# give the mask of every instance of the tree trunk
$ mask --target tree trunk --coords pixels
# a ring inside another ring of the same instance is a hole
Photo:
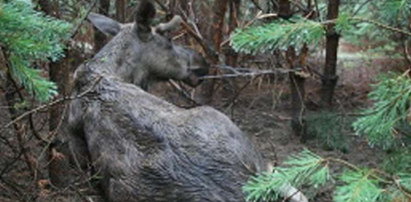
[[[58,88],[58,91],[61,96],[65,96],[69,94],[70,86],[71,65],[70,64],[70,51],[65,51],[66,57],[57,62],[53,62],[49,64],[49,77],[51,81],[55,82]],[[57,129],[62,118],[63,112],[63,107],[59,105],[54,106],[50,107],[49,116],[49,131],[53,131]],[[40,0],[39,3],[41,10],[47,14],[60,19],[59,12],[59,7],[54,3],[44,0]]]
[[[279,8],[278,13],[279,17],[284,19],[288,19],[292,16],[291,5],[290,0],[279,0],[278,3]]]
[[[225,17],[226,12],[228,7],[228,3],[227,1],[215,0],[213,7],[213,9],[215,12],[213,15],[212,22],[212,26],[209,31],[209,36],[211,36],[214,47],[217,52],[220,52],[220,45],[223,39],[223,32]]]
[[[117,0],[116,2],[115,0],[116,14],[116,20],[122,23],[125,23],[126,19],[126,14],[127,0]]]
[[[299,74],[294,72],[290,72],[289,74],[291,94],[291,126],[295,135],[301,137],[301,141],[305,142],[307,140],[306,133],[306,124],[304,116],[305,114],[305,78]],[[290,46],[286,53],[287,60],[291,70],[292,69],[303,71],[305,64],[306,55],[308,54],[308,49],[305,44],[301,51],[300,55],[296,55],[295,49]]]
[[[214,13],[213,14],[211,27],[209,28],[208,37],[212,40],[213,49],[218,53],[220,53],[220,45],[223,39],[223,32],[225,16],[228,6],[228,2],[224,0],[215,0],[214,2],[213,9]],[[200,101],[202,104],[206,104],[211,103],[214,91],[215,80],[205,80],[202,86],[200,97]],[[212,66],[209,73],[211,75],[217,74],[217,69],[213,66],[219,63],[218,55],[209,55],[208,59]]]
[[[305,110],[305,106],[304,102],[305,98],[305,90],[304,86],[305,82],[305,78],[298,74],[290,71],[289,75],[291,95],[291,125],[293,131],[296,136],[301,136],[301,140],[304,142],[306,139],[306,126],[304,118]],[[297,55],[294,47],[289,47],[286,53],[286,58],[290,69],[298,69],[302,71],[305,67],[305,60],[308,53],[308,49],[305,44],[303,48],[300,52],[300,55]],[[289,0],[279,0],[279,17],[285,19],[289,19],[292,15],[291,4]]]
[[[75,53],[75,49],[67,49],[65,52],[65,57],[56,62],[52,62],[48,64],[49,68],[49,79],[55,83],[58,87],[59,97],[62,97],[70,95],[72,86],[71,78],[74,71],[73,67],[81,62],[80,56]],[[49,174],[51,183],[55,186],[60,187],[66,187],[68,184],[70,176],[66,175],[69,169],[68,164],[68,158],[63,156],[61,153],[57,152],[57,149],[62,150],[56,146],[61,146],[54,143],[49,146]],[[54,105],[49,107],[49,131],[50,137],[47,138],[54,141],[59,140],[63,138],[60,132],[60,126],[64,118],[66,105]],[[43,0],[39,2],[42,11],[57,18],[61,18],[59,14],[59,7],[52,3]],[[72,58],[77,58],[77,60],[72,61]],[[59,167],[55,165],[61,165]]]
[[[238,17],[240,9],[241,0],[230,0],[229,5],[230,3],[229,27],[229,34],[235,30],[238,26]],[[226,49],[226,64],[233,67],[237,66],[237,63],[238,55],[231,47],[228,47],[227,51]]]
[[[327,26],[326,47],[326,58],[322,81],[322,88],[321,93],[322,103],[326,106],[331,106],[335,87],[338,79],[338,77],[336,74],[337,57],[339,40],[339,36],[336,32],[334,28],[335,24],[331,24]],[[332,20],[338,18],[339,10],[340,0],[329,0],[328,8],[328,12],[327,19]]]
[[[108,41],[107,37],[102,33],[98,31],[96,31],[94,35],[95,40],[94,41],[94,51],[97,52],[105,45]],[[100,0],[98,6],[99,4],[98,11],[99,13],[106,16],[109,16],[110,0]]]

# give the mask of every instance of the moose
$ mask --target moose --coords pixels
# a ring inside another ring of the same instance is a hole
[[[99,177],[104,196],[109,201],[217,201],[232,202],[245,201],[241,188],[250,177],[258,172],[267,170],[267,165],[246,135],[226,116],[213,108],[205,106],[188,109],[179,108],[145,91],[151,82],[160,80],[173,79],[180,80],[194,87],[200,83],[200,77],[208,73],[208,66],[201,54],[174,44],[161,34],[177,24],[181,18],[176,17],[168,23],[152,28],[151,23],[156,13],[153,3],[143,0],[140,4],[133,24],[121,24],[107,17],[96,14],[90,14],[88,19],[101,31],[114,36],[110,42],[90,60],[79,66],[75,73],[73,94],[80,97],[71,102],[67,122],[68,133],[67,137],[70,147],[72,158],[81,168],[90,163],[94,171]]]

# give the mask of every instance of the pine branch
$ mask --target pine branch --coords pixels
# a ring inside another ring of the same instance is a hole
[[[383,171],[376,169],[364,169],[341,159],[333,158],[322,158],[307,150],[298,154],[291,157],[285,161],[284,166],[274,168],[274,173],[263,173],[251,179],[243,188],[248,201],[260,201],[277,200],[281,195],[284,186],[294,185],[298,188],[305,185],[317,187],[323,185],[331,179],[330,171],[328,167],[333,163],[337,163],[349,169],[341,174],[337,179],[344,184],[337,186],[334,199],[339,202],[353,201],[378,201],[383,197],[388,197],[393,194],[399,194],[411,200],[411,175],[407,174],[391,175]],[[391,187],[394,189],[389,191],[384,187]]]
[[[273,23],[254,27],[250,27],[243,29],[237,29],[230,37],[230,44],[235,51],[254,55],[259,53],[270,52],[277,50],[286,50],[289,46],[293,46],[299,49],[305,44],[314,45],[312,44],[317,44],[324,39],[326,32],[326,25],[332,24],[336,24],[336,30],[341,33],[341,32],[349,30],[354,26],[355,21],[368,23],[389,31],[402,34],[411,38],[411,32],[404,30],[370,19],[359,17],[351,17],[347,14],[341,14],[337,19],[320,22],[309,20],[299,17],[293,17],[290,21],[282,20],[278,20]]]
[[[363,22],[369,23],[377,26],[378,27],[394,32],[399,33],[405,35],[409,37],[411,37],[411,32],[404,30],[391,26],[385,24],[374,20],[358,17],[353,17],[349,19],[358,21]]]

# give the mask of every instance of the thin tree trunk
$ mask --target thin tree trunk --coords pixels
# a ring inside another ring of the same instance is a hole
[[[58,91],[61,96],[65,96],[69,94],[70,84],[70,78],[72,67],[71,69],[70,60],[71,60],[69,56],[71,51],[65,51],[66,57],[57,62],[53,62],[49,64],[49,77],[51,81],[55,82],[58,88]],[[57,129],[62,118],[63,112],[63,107],[58,105],[50,107],[49,116],[50,114],[49,122],[49,131],[53,131]],[[60,18],[58,9],[58,6],[48,1],[42,0],[39,3],[42,11],[49,15],[51,15],[57,18]]]
[[[220,52],[220,45],[223,39],[223,31],[225,19],[225,15],[227,11],[228,5],[228,1],[216,0],[214,1],[213,10],[214,11],[213,15],[212,20],[212,25],[209,30],[209,36],[211,36],[214,48],[217,52]]]
[[[230,0],[228,1],[229,11],[228,26],[228,30],[227,35],[231,34],[238,26],[239,22],[238,21],[238,17],[240,9],[241,0]],[[224,79],[223,81],[222,79],[223,93],[228,97],[234,96],[233,97],[233,98],[228,100],[234,100],[236,96],[237,98],[238,91],[239,89],[237,80],[233,79]],[[225,55],[225,64],[229,65],[230,66],[235,67],[237,66],[238,54],[231,47],[226,44],[226,45],[222,46],[221,49],[222,48],[221,52]],[[229,103],[231,104],[234,103],[230,101]]]
[[[74,49],[69,49],[65,51],[65,57],[58,61],[49,63],[49,78],[58,86],[59,97],[67,96],[70,94],[72,73],[74,72],[73,63],[81,61],[78,55],[75,54]],[[56,151],[63,149],[52,143],[49,148],[49,175],[51,183],[57,187],[65,187],[68,185],[70,176],[66,173],[70,170],[67,156],[66,156]],[[51,136],[47,138],[54,141],[59,140],[63,138],[59,128],[64,118],[66,105],[54,105],[49,108],[49,133]],[[40,4],[42,11],[57,18],[61,18],[59,14],[59,7],[48,1],[42,0]],[[73,62],[72,58],[78,58]],[[56,156],[58,154],[61,156]]]
[[[305,142],[307,140],[306,131],[305,112],[305,78],[298,74],[290,71],[289,75],[291,94],[291,126],[295,135],[301,137],[301,141]],[[295,48],[291,47],[287,50],[286,55],[289,65],[291,69],[298,69],[303,70],[306,64],[305,60],[308,53],[308,49],[305,44],[301,51],[300,55],[296,55]]]
[[[278,13],[279,17],[283,18],[284,19],[288,19],[292,16],[291,5],[290,0],[279,0],[278,2],[279,10],[278,8]]]
[[[326,58],[324,70],[323,72],[322,87],[321,93],[322,103],[327,106],[332,106],[332,100],[336,84],[337,84],[338,77],[336,74],[337,56],[338,52],[339,36],[336,32],[334,28],[335,25],[331,24],[327,26],[326,49]],[[339,10],[340,0],[329,0],[328,7],[328,12],[327,19],[330,20],[338,18]]]
[[[127,0],[117,0],[115,1],[116,13],[116,20],[122,23],[125,23],[126,19],[126,14]]]
[[[104,34],[99,31],[96,31],[94,37],[95,38],[94,43],[94,51],[97,52],[106,44],[108,39],[107,38]],[[110,0],[100,0],[99,3],[98,12],[103,15],[108,16],[109,16]]]
[[[233,32],[238,26],[238,17],[240,10],[240,8],[241,0],[230,0],[230,5],[229,28],[229,33]],[[237,64],[238,55],[232,48],[228,47],[228,49],[225,55],[226,55],[226,64],[227,64],[234,67],[238,65]]]
[[[218,53],[220,53],[220,45],[223,39],[223,30],[224,26],[225,16],[228,6],[228,2],[225,0],[215,0],[213,6],[213,11],[215,11],[213,14],[211,27],[209,28],[208,35],[211,39],[214,50]],[[213,95],[214,92],[215,80],[205,80],[202,86],[200,97],[200,102],[204,104],[211,103]],[[213,75],[217,74],[217,70],[214,65],[218,64],[219,60],[218,55],[212,56],[208,58],[208,59],[212,66],[209,75]]]
[[[305,98],[305,78],[293,72],[289,72],[289,82],[291,93],[291,124],[293,131],[295,135],[300,136],[302,141],[306,141],[306,126],[304,118],[305,110],[305,106],[304,102]],[[300,55],[297,55],[294,47],[289,47],[286,53],[286,58],[290,69],[304,69],[305,65],[306,56],[308,53],[308,49],[305,44],[303,48],[300,52]],[[289,19],[292,15],[291,4],[289,0],[279,0],[279,16],[284,19]]]

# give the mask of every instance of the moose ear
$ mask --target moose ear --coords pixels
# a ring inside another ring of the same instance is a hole
[[[151,2],[146,0],[142,0],[137,11],[135,19],[140,31],[144,31],[147,32],[151,31],[151,27],[150,27],[152,19],[155,17],[156,11],[154,6]]]
[[[96,28],[102,32],[107,35],[115,36],[121,29],[121,24],[118,22],[114,20],[103,15],[98,14],[94,13],[90,13],[87,18]]]

